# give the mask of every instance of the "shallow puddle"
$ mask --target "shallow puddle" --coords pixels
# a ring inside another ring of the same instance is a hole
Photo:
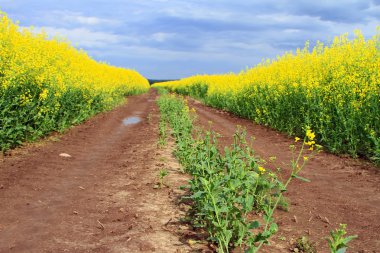
[[[141,118],[139,117],[134,116],[132,117],[128,117],[124,119],[123,120],[122,122],[124,123],[122,124],[126,126],[139,123],[141,120]]]

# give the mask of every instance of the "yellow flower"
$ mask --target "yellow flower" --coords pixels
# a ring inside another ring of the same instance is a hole
[[[299,137],[295,137],[295,142],[297,142],[301,139]]]
[[[260,174],[264,174],[266,171],[267,170],[263,167],[259,166],[258,169],[260,173]]]
[[[40,93],[39,98],[41,100],[45,100],[47,98],[48,94],[48,90],[46,88]]]
[[[313,146],[315,143],[315,141],[309,141],[304,143],[309,146]]]
[[[307,156],[302,157],[304,158],[304,161],[308,161],[309,159],[309,157]]]
[[[313,131],[309,129],[306,131],[306,135],[310,141],[314,140],[315,136],[315,133],[311,132]]]

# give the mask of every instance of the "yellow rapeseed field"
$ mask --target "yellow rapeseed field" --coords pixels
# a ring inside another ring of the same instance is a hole
[[[307,43],[304,49],[298,49],[295,53],[289,52],[272,60],[266,60],[254,67],[238,74],[212,75],[193,76],[176,81],[155,84],[186,95],[190,95],[201,99],[212,106],[228,110],[241,116],[249,118],[260,124],[267,125],[291,135],[301,136],[308,128],[315,130],[317,141],[331,151],[337,153],[347,153],[355,157],[360,155],[372,159],[376,162],[380,162],[380,38],[379,32],[373,37],[366,40],[360,31],[356,31],[354,39],[349,39],[347,34],[335,38],[333,42],[328,45],[318,42],[314,48],[310,49]]]
[[[36,138],[52,130],[59,130],[81,121],[98,112],[109,109],[122,102],[125,95],[140,93],[149,90],[149,84],[147,80],[135,71],[111,66],[104,63],[99,63],[92,59],[83,51],[77,50],[67,42],[55,39],[49,40],[46,34],[42,33],[35,34],[31,29],[22,29],[8,18],[5,13],[0,13],[0,149],[5,150],[19,144],[23,141]]]

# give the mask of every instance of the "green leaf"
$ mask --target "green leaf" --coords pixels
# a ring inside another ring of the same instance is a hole
[[[196,199],[202,196],[204,192],[203,191],[199,191],[195,193],[191,196],[192,199]]]
[[[305,182],[311,182],[309,179],[299,176],[295,174],[294,174],[291,176]]]
[[[278,230],[278,225],[276,223],[272,223],[270,226],[270,230],[272,234],[277,232]]]
[[[255,251],[254,250],[256,249],[252,247],[250,248],[246,250],[245,249],[245,253],[254,253]]]
[[[220,213],[227,213],[229,210],[227,206],[222,206],[219,210]]]
[[[248,227],[250,229],[256,229],[260,227],[262,225],[258,222],[260,221],[253,221],[255,222],[251,222]]]
[[[342,243],[345,244],[346,244],[352,240],[358,237],[357,235],[352,235],[354,236],[349,236],[343,239]]]
[[[345,248],[342,248],[336,251],[336,253],[345,253],[347,249],[347,247],[343,247]]]

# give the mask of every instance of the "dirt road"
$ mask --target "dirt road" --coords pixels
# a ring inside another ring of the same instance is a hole
[[[154,101],[157,96],[153,90],[147,94],[128,98],[128,103],[110,112],[101,114],[81,125],[74,127],[62,135],[52,136],[49,140],[13,151],[12,155],[0,159],[0,252],[182,252],[188,252],[192,250],[186,243],[186,237],[180,236],[189,232],[186,226],[177,222],[185,213],[176,200],[183,193],[177,188],[189,178],[178,171],[179,165],[171,154],[170,148],[157,149],[159,113]],[[328,252],[324,239],[330,230],[337,227],[339,223],[348,223],[348,234],[356,234],[360,237],[353,241],[351,252],[380,252],[380,183],[379,170],[365,162],[322,153],[310,162],[303,174],[311,183],[293,181],[287,194],[290,204],[288,212],[278,210],[276,214],[281,231],[275,236],[272,246],[266,248],[265,252],[287,252],[293,239],[305,234],[318,244],[319,252]],[[243,126],[255,137],[254,147],[257,154],[268,161],[268,157],[276,156],[278,160],[265,166],[272,168],[282,167],[286,173],[291,156],[289,146],[294,140],[269,129],[192,101],[189,105],[196,108],[199,119],[197,124],[209,126],[209,121],[213,122],[212,127],[222,135],[221,141],[224,146],[230,144],[237,124]],[[170,175],[165,178],[165,183],[170,187],[156,188],[159,169],[167,169]],[[61,157],[64,152],[71,157]]]
[[[279,220],[280,231],[274,239],[273,245],[267,248],[267,252],[286,252],[290,247],[289,242],[300,236],[306,235],[316,242],[320,252],[328,252],[327,243],[323,238],[328,236],[331,229],[338,227],[340,223],[348,224],[348,234],[356,234],[360,237],[349,244],[353,247],[348,252],[380,252],[380,170],[368,163],[347,158],[342,158],[326,153],[321,153],[311,160],[301,175],[311,180],[310,184],[296,180],[292,182],[286,196],[290,201],[289,212],[277,211],[276,215]],[[207,107],[196,101],[192,101],[188,104],[196,109],[198,116],[198,124],[209,127],[211,121],[211,128],[215,130],[222,135],[220,142],[224,145],[232,144],[232,136],[236,129],[236,124],[245,127],[249,136],[255,136],[253,146],[256,154],[268,162],[266,166],[273,169],[280,167],[289,172],[289,163],[292,157],[289,145],[293,144],[294,139],[267,128],[252,123],[251,121],[239,118],[228,113]],[[268,161],[271,156],[278,158],[273,164]]]
[[[154,101],[156,94],[152,91],[148,94],[128,98],[128,103],[110,112],[99,115],[79,126],[72,128],[57,141],[47,141],[42,145],[23,148],[10,157],[0,159],[0,252],[120,252],[184,252],[189,248],[180,242],[178,237],[163,227],[169,220],[180,216],[181,211],[177,207],[175,198],[177,185],[184,184],[186,179],[172,170],[166,180],[171,188],[154,189],[159,169],[171,159],[170,153],[157,149],[158,127],[158,112]],[[62,153],[68,154],[72,157],[60,157]]]

